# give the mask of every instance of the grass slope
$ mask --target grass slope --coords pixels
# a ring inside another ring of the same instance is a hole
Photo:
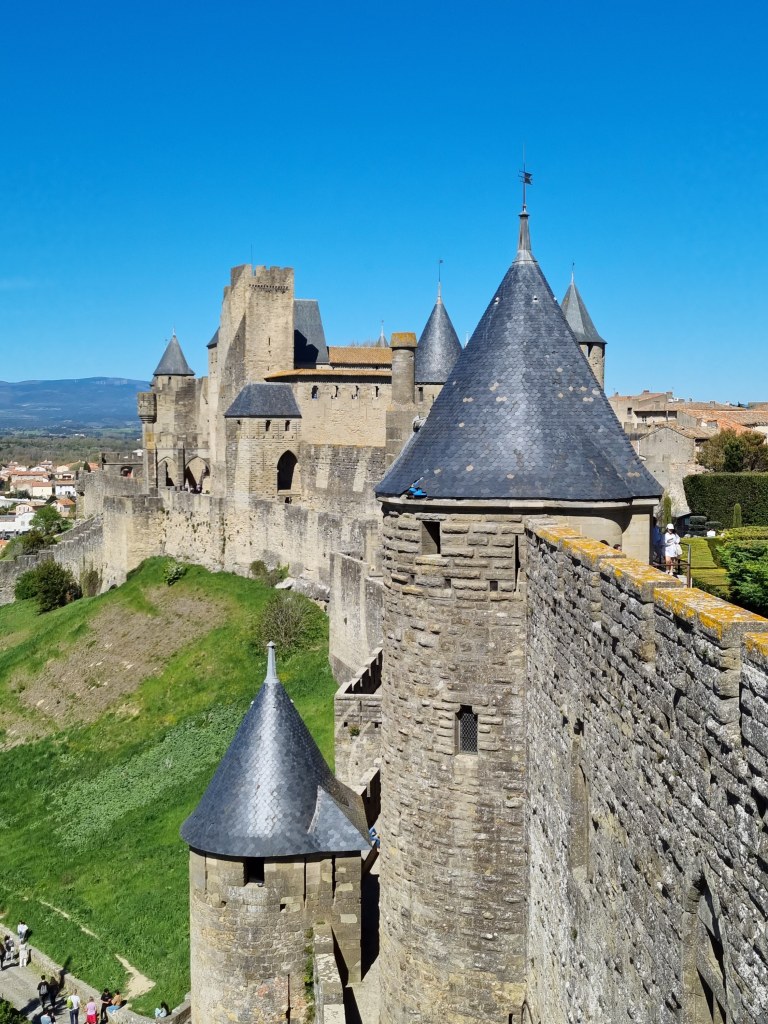
[[[187,849],[179,837],[179,826],[198,801],[265,674],[265,656],[249,640],[254,619],[271,591],[254,581],[192,567],[175,587],[162,589],[162,559],[146,562],[122,587],[100,597],[82,601],[40,617],[30,601],[0,608],[0,720],[38,728],[38,736],[0,751],[0,906],[10,927],[22,916],[31,927],[31,940],[73,973],[97,986],[125,986],[127,980],[114,954],[118,954],[157,983],[151,992],[132,1003],[139,1012],[150,1012],[163,998],[173,1007],[188,991],[188,926]],[[99,647],[98,623],[115,619],[115,610],[131,623],[133,633],[126,658],[142,653],[144,621],[156,648],[157,619],[165,596],[210,604],[218,621],[164,659],[161,649],[145,664],[149,673],[96,717],[88,714],[88,701],[101,697],[98,679],[89,692],[61,696],[62,722],[51,708],[40,724],[24,701],[25,679],[43,671],[65,679],[90,644]],[[327,660],[327,628],[321,643],[280,663],[281,679],[329,762],[332,756],[334,683]]]
[[[718,567],[714,561],[711,548],[706,538],[695,537],[682,539],[683,557],[680,562],[683,569],[687,556],[687,550],[686,545],[691,544],[691,574],[693,586],[698,587],[726,600],[730,600],[730,592],[727,572],[723,567]]]

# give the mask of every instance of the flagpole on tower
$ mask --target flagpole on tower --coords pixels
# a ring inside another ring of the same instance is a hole
[[[532,184],[532,174],[526,170],[525,145],[523,145],[523,166],[521,172],[519,172],[519,177],[523,187],[523,203],[522,207],[523,211],[526,211],[526,186]]]

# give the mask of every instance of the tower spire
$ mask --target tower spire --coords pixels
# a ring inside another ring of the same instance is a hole
[[[531,251],[527,206],[526,203],[526,187],[532,184],[532,174],[526,170],[525,159],[525,148],[523,148],[523,165],[522,169],[519,173],[519,178],[522,184],[522,207],[520,215],[520,221],[517,256],[515,262],[532,261],[533,257]]]
[[[441,259],[438,259],[438,277],[437,298],[437,302],[440,303],[442,302],[441,287],[441,266],[445,260]]]

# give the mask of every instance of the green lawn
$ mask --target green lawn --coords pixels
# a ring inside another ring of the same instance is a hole
[[[95,641],[95,617],[114,610],[138,623],[134,655],[142,653],[141,624],[155,617],[164,593],[219,607],[218,624],[200,633],[137,682],[136,689],[93,721],[47,728],[47,735],[0,752],[0,905],[11,928],[21,916],[30,924],[32,942],[93,986],[125,986],[126,978],[114,954],[119,954],[157,983],[152,991],[133,1003],[138,1012],[150,1012],[162,999],[175,1006],[188,990],[187,849],[178,834],[179,826],[198,800],[264,677],[265,657],[250,641],[251,626],[270,591],[259,583],[194,567],[173,588],[162,590],[162,559],[152,559],[122,587],[98,598],[88,599],[39,617],[30,601],[0,608],[0,719],[35,725],[34,709],[24,705],[24,674],[61,669],[62,674]],[[334,681],[327,662],[327,627],[321,643],[278,664],[281,678],[327,759],[332,762]]]
[[[681,560],[681,570],[687,562],[687,544],[691,546],[692,585],[698,587],[725,599],[729,599],[729,587],[726,569],[717,566],[714,562],[711,549],[706,538],[698,537],[682,538],[683,556]]]

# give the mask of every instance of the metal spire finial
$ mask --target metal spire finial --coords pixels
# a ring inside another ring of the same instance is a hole
[[[572,262],[571,281],[571,285],[575,285],[575,261]]]
[[[519,178],[522,184],[522,209],[524,213],[526,210],[526,187],[532,184],[532,174],[526,170],[525,150],[525,146],[523,146],[523,165],[522,169],[519,173]]]
[[[278,678],[276,670],[276,657],[275,652],[276,650],[274,642],[270,641],[267,645],[267,671],[265,681],[270,681],[277,680]]]
[[[439,303],[442,301],[441,296],[441,266],[445,261],[442,259],[438,259],[438,278],[437,301]]]

